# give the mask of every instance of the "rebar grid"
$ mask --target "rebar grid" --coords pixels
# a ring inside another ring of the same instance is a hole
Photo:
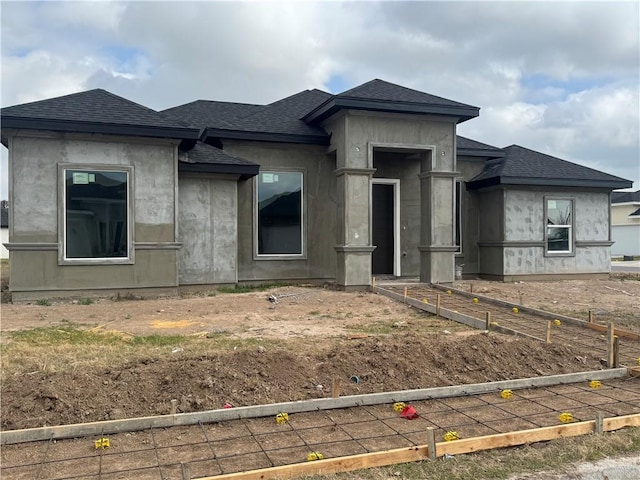
[[[491,320],[501,326],[519,333],[523,333],[537,338],[542,341],[546,340],[547,325],[549,320],[530,312],[521,312],[515,313],[508,307],[482,301],[473,304],[472,299],[455,293],[448,294],[426,284],[415,284],[407,288],[407,296],[418,301],[428,300],[432,306],[436,304],[437,296],[440,295],[440,307],[476,318],[484,322],[487,311],[491,314]],[[563,322],[559,327],[552,325],[551,336],[551,342],[576,346],[589,349],[598,353],[603,358],[607,358],[607,351],[606,340],[601,333],[588,328]],[[640,357],[640,342],[624,338],[619,338],[619,360],[628,365],[635,365]],[[403,296],[405,290],[404,286],[384,284],[384,289]]]
[[[119,478],[182,480],[185,464],[192,474],[207,476],[304,462],[308,453],[316,451],[332,457],[426,444],[426,428],[433,427],[440,438],[448,431],[456,430],[461,438],[560,424],[558,416],[561,412],[572,412],[575,421],[594,419],[596,411],[613,416],[640,412],[640,381],[635,379],[605,381],[599,389],[584,383],[514,390],[510,399],[501,398],[500,392],[444,398],[435,398],[411,402],[421,416],[414,420],[405,420],[388,405],[362,406],[345,409],[292,414],[288,422],[278,425],[273,418],[241,419],[210,424],[199,424],[188,427],[152,428],[137,434],[146,447],[117,449],[135,435],[123,433],[109,436],[112,447],[73,455],[74,447],[82,446],[83,451],[91,449],[94,438],[42,442],[3,447],[3,479],[34,478],[41,480],[56,480],[89,479],[108,480]],[[34,449],[33,462],[11,463],[8,458],[16,447]],[[66,451],[67,455],[51,455],[54,444],[56,449]],[[79,466],[69,473],[69,466],[75,463]],[[43,455],[38,456],[38,449],[44,449]]]

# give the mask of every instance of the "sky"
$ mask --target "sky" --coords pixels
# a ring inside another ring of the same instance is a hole
[[[266,104],[306,89],[318,88],[335,94],[375,78],[480,107],[480,117],[458,125],[458,134],[500,147],[516,144],[634,181],[634,191],[640,187],[640,3],[636,1],[578,2],[484,2],[476,1],[406,2],[340,1],[252,2],[110,2],[106,1],[64,2],[1,2],[1,107],[19,104],[99,87],[157,110],[201,99]],[[2,146],[0,169],[0,198],[7,198],[7,150]]]

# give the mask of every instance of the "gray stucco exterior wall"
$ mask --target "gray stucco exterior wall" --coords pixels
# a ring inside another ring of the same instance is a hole
[[[336,254],[333,248],[337,225],[336,219],[337,209],[335,171],[335,156],[326,153],[326,147],[254,142],[226,141],[224,147],[226,152],[260,164],[261,171],[289,171],[302,172],[304,185],[303,206],[304,255],[294,257],[261,257],[256,254],[255,209],[255,198],[256,178],[238,182],[238,281],[243,282],[270,280],[292,280],[296,279],[333,280],[336,275]]]
[[[181,174],[179,178],[178,227],[178,239],[182,246],[178,253],[178,275],[180,285],[199,284],[237,283],[237,176],[218,176],[202,174],[194,175]]]
[[[37,297],[37,291],[94,290],[120,288],[177,287],[175,229],[175,169],[177,158],[177,144],[168,140],[128,139],[70,134],[21,133],[9,138],[10,188],[10,205],[12,221],[9,237],[11,272],[10,287],[14,299]],[[133,237],[134,263],[121,265],[62,265],[58,259],[59,249],[63,248],[58,225],[62,214],[62,194],[58,170],[58,164],[82,165],[98,168],[102,166],[126,166],[133,168]]]
[[[552,275],[584,275],[605,274],[610,271],[609,204],[609,192],[531,187],[497,187],[473,193],[479,200],[479,237],[478,241],[480,261],[479,274],[491,278],[510,280],[527,277],[540,278]],[[549,198],[573,199],[574,211],[572,238],[573,249],[571,253],[561,254],[548,253],[545,237],[546,224],[545,211],[545,200]]]

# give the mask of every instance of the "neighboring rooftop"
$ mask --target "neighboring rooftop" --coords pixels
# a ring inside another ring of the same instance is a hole
[[[502,158],[487,161],[482,172],[468,182],[469,188],[479,188],[497,185],[523,185],[586,187],[615,189],[628,188],[632,186],[632,182],[621,178],[516,145],[512,145],[503,149],[506,155]]]
[[[13,128],[70,132],[81,132],[183,139],[197,139],[199,134],[199,129],[181,121],[101,89],[87,91],[29,103],[2,108],[1,113],[2,128]]]
[[[612,204],[627,203],[640,203],[640,190],[633,192],[612,192],[611,202]]]

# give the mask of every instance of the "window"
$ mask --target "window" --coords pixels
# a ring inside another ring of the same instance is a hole
[[[573,252],[573,200],[569,199],[553,199],[547,198],[545,207],[546,215],[546,251],[550,254],[568,254]]]
[[[109,263],[130,263],[132,240],[130,207],[131,167],[121,167],[117,169],[88,169],[75,167],[62,169],[62,174],[64,189],[63,248],[64,252],[62,260],[69,263],[85,261],[93,263],[97,260]]]
[[[299,172],[284,172],[266,171],[259,174],[257,180],[257,255],[303,255],[303,175]]]
[[[461,228],[462,206],[461,200],[462,196],[462,186],[463,182],[460,180],[456,180],[455,183],[454,203],[455,219],[455,225],[454,244],[457,248],[455,253],[462,254],[461,232]]]

